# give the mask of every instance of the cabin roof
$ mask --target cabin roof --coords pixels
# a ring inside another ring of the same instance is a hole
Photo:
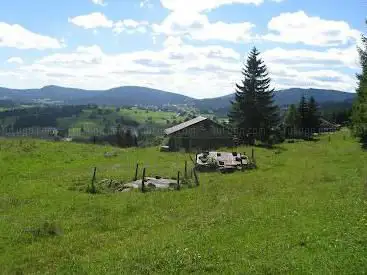
[[[203,121],[207,120],[208,118],[201,116],[199,116],[195,118],[179,124],[169,128],[165,129],[164,131],[166,135],[169,135],[179,131],[196,124]]]
[[[328,121],[323,118],[320,119],[321,127],[326,127],[337,128],[339,125],[336,124]]]

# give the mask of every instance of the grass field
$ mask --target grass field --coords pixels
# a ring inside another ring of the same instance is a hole
[[[119,113],[119,114],[133,118],[139,122],[142,123],[146,122],[146,121],[150,116],[153,123],[165,125],[166,124],[166,120],[170,120],[172,124],[173,119],[174,120],[180,120],[184,119],[181,117],[177,117],[175,112],[152,111],[150,110],[148,111],[137,108],[126,109],[122,108]]]
[[[105,107],[107,108],[101,108],[101,110],[105,111],[110,109],[111,113],[98,115],[94,118],[90,118],[90,116],[94,110],[87,109],[82,112],[79,116],[73,117],[58,118],[58,126],[62,128],[67,128],[71,129],[70,134],[72,136],[77,134],[74,133],[80,133],[80,129],[83,128],[87,132],[93,133],[97,130],[102,132],[106,125],[117,125],[116,120],[123,116],[124,118],[128,118],[136,121],[140,124],[146,124],[158,126],[163,126],[167,125],[167,119],[171,124],[175,119],[176,122],[181,121],[185,118],[181,117],[177,117],[175,112],[171,112],[155,111],[149,110],[145,110],[133,107],[129,109],[125,108],[121,108],[117,113],[115,108]]]
[[[153,127],[168,127],[172,125],[181,122],[185,119],[185,116],[179,115],[175,112],[146,110],[135,107],[127,108],[118,108],[118,109],[110,107],[101,107],[97,109],[91,109],[86,107],[82,112],[72,116],[58,117],[57,120],[56,125],[50,125],[58,128],[69,129],[70,136],[80,136],[81,130],[84,129],[83,136],[90,136],[95,135],[96,132],[101,133],[108,131],[112,128],[116,128],[117,124],[128,125],[128,123],[138,124]],[[9,127],[14,124],[16,124],[17,116],[10,114],[0,120],[0,127]],[[31,106],[24,105],[16,108],[30,108]],[[5,108],[0,108],[0,112],[5,111]],[[124,121],[120,122],[123,116]]]
[[[331,142],[326,135],[319,142],[284,143],[276,150],[255,149],[259,169],[231,174],[200,173],[200,187],[178,191],[114,193],[89,194],[85,192],[90,181],[93,167],[97,166],[97,179],[114,178],[129,181],[133,176],[136,161],[147,167],[148,175],[174,176],[189,156],[183,153],[160,153],[157,148],[123,150],[109,147],[67,143],[56,143],[32,140],[0,140],[1,224],[0,267],[3,274],[25,273],[94,274],[143,274],[194,273],[251,274],[362,274],[367,272],[367,155],[346,131],[331,135]],[[38,231],[46,222],[54,223],[50,234],[43,230]],[[104,158],[104,152],[116,151],[118,155],[112,158]],[[250,152],[250,148],[236,148],[240,151]]]

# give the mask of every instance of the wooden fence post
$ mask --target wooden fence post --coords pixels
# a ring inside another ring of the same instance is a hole
[[[185,175],[184,175],[186,179],[188,177],[187,170],[187,160],[185,160]]]
[[[94,167],[93,175],[92,179],[91,188],[91,193],[94,193],[92,194],[96,193],[95,182],[96,177],[96,173],[97,167]]]
[[[134,181],[136,181],[138,176],[138,171],[139,165],[137,162],[136,167],[134,179]]]
[[[195,182],[198,187],[199,185],[199,180],[197,175],[196,170],[194,167],[192,170],[195,178]]]
[[[145,176],[146,168],[143,168],[142,183],[141,190],[144,194],[145,190]]]
[[[177,177],[177,190],[180,190],[180,173],[178,170]]]

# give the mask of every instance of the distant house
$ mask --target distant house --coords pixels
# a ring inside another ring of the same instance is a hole
[[[166,137],[168,137],[168,145],[170,150],[173,151],[178,150],[182,148],[189,150],[195,148],[204,150],[215,149],[220,147],[224,147],[233,146],[232,133],[230,129],[225,126],[210,119],[205,117],[200,116],[182,123],[167,129],[164,132]]]
[[[320,120],[320,125],[319,132],[333,132],[337,131],[341,129],[341,125],[337,124],[335,124],[326,120],[322,118]]]
[[[295,138],[299,137],[297,138],[303,137],[305,133],[309,133],[311,132],[309,131],[313,129],[302,129],[287,127],[286,128],[285,117],[279,126],[279,127],[284,130],[284,135],[285,133],[287,137]],[[319,128],[313,130],[314,133],[322,133],[339,131],[341,129],[341,125],[330,122],[323,118],[320,118],[319,123]]]

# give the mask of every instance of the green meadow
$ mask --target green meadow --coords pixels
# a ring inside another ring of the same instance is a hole
[[[367,155],[347,131],[322,136],[319,141],[309,142],[283,143],[273,150],[254,148],[258,169],[230,174],[199,173],[200,186],[192,188],[184,188],[180,191],[162,191],[142,193],[138,191],[120,193],[99,185],[98,194],[90,194],[86,191],[91,182],[93,167],[97,167],[97,182],[107,178],[128,182],[133,178],[136,163],[147,169],[147,176],[175,177],[178,171],[183,172],[185,160],[190,160],[188,153],[160,153],[158,148],[122,149],[105,146],[44,141],[29,139],[0,139],[0,209],[1,213],[0,232],[1,237],[0,254],[1,274],[128,274],[212,273],[221,274],[362,274],[367,272]],[[251,146],[227,149],[250,153]],[[105,152],[116,152],[116,156],[105,158]]]
[[[116,112],[115,108],[106,107],[104,108],[100,108],[102,114],[98,114],[95,110],[87,109],[83,110],[81,114],[77,116],[60,118],[58,120],[58,126],[62,128],[70,128],[71,132],[79,130],[83,128],[87,130],[89,129],[93,130],[98,129],[102,131],[106,125],[117,125],[116,120],[123,117],[132,121],[135,121],[140,124],[153,124],[156,126],[163,126],[167,125],[167,119],[171,124],[175,119],[177,123],[183,120],[183,117],[179,117],[175,112],[170,112],[147,110],[142,109],[133,107],[131,108],[119,108]],[[91,116],[93,113],[97,113],[93,117]]]

